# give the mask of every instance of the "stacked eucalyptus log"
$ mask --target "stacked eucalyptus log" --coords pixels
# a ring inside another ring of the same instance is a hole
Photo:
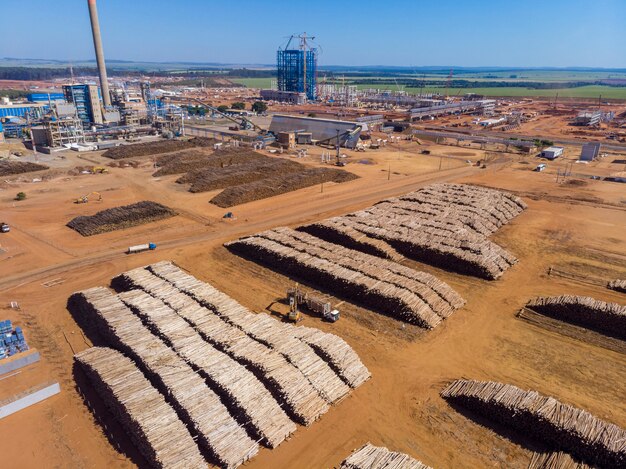
[[[177,412],[182,421],[198,436],[198,442],[224,467],[231,468],[236,467],[255,455],[258,451],[258,444],[250,438],[246,432],[231,415],[218,396],[207,385],[205,381],[178,355],[161,340],[151,333],[123,302],[107,288],[97,287],[73,295],[69,305],[89,321],[95,322],[101,334],[114,347],[133,360],[167,399]]]
[[[449,286],[431,275],[405,267],[397,263],[327,242],[311,235],[286,228],[278,228],[225,244],[231,249],[258,260],[287,274],[306,279],[319,285],[329,286],[333,293],[358,301],[375,310],[431,330],[464,304],[464,300]]]
[[[277,446],[296,430],[296,426],[287,416],[269,392],[255,376],[243,366],[206,342],[202,338],[189,324],[172,309],[160,300],[141,290],[132,290],[117,295],[120,299],[150,325],[158,336],[171,345],[173,349],[215,387],[222,400],[228,403],[231,411],[237,416],[237,420],[246,422],[256,437],[272,448]]]
[[[529,464],[528,469],[593,469],[593,467],[581,462],[577,461],[568,453],[561,451],[556,452],[542,453],[534,453]]]
[[[515,257],[486,238],[527,208],[521,199],[503,192],[474,186],[453,184],[437,184],[398,198],[387,199],[367,209],[304,226],[298,229],[331,242],[340,244],[367,253],[395,260],[403,255],[409,258],[461,273],[488,279],[497,279],[512,265],[518,261]]]
[[[247,327],[240,328],[249,335],[259,337],[254,330],[254,322],[258,321],[275,329],[275,334],[282,334],[286,339],[293,337],[298,339],[305,343],[314,342],[322,357],[328,360],[330,364],[338,370],[338,374],[343,378],[350,387],[356,388],[369,379],[370,373],[350,346],[338,336],[322,332],[316,329],[311,329],[305,334],[300,332],[302,328],[280,322],[268,316],[254,314],[232,299],[218,290],[188,274],[170,262],[164,261],[146,267],[149,271],[174,285],[223,319],[233,321],[238,317],[246,316],[249,320]],[[267,336],[259,341],[269,343]],[[273,348],[276,342],[272,341]]]
[[[106,232],[127,228],[160,220],[174,216],[177,214],[174,210],[155,202],[149,201],[143,201],[134,204],[107,209],[90,216],[77,216],[67,223],[67,226],[75,230],[83,236],[90,236]]]
[[[384,447],[378,447],[368,443],[362,447],[355,451],[341,463],[340,469],[430,469],[430,467],[411,457],[406,454],[391,451]]]
[[[153,467],[179,469],[206,467],[206,463],[191,435],[172,408],[144,376],[130,359],[111,348],[93,347],[75,355],[75,359],[87,375],[98,393],[126,431],[142,454]]]
[[[371,375],[353,350],[339,337],[311,329],[281,323],[263,314],[254,314],[227,296],[167,261],[121,274],[111,282],[120,293],[116,294],[105,288],[94,288],[76,293],[70,298],[69,307],[86,322],[93,324],[103,339],[137,365],[148,378],[214,461],[224,467],[237,467],[258,452],[257,440],[271,448],[276,447],[297,429],[293,421],[308,425],[325,413],[331,404],[339,402],[350,390],[364,383]]]
[[[610,289],[624,293],[626,293],[626,280],[622,280],[618,279],[612,281],[608,283],[607,287]]]
[[[560,402],[554,398],[544,396],[534,391],[525,391],[512,385],[493,382],[485,382],[461,379],[452,382],[441,393],[442,397],[516,430],[535,437],[555,447],[566,451],[588,463],[609,468],[626,467],[626,431],[615,425],[598,419],[586,411]]]
[[[608,303],[588,297],[565,295],[552,297],[538,297],[529,301],[526,306],[531,309],[541,314],[588,328],[607,335],[626,340],[626,307],[615,303]]]

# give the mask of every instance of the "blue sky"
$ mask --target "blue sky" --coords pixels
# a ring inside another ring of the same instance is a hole
[[[322,48],[320,65],[395,65],[418,66],[443,65],[472,66],[553,66],[626,67],[626,0],[420,0],[372,1],[314,0],[304,1],[194,0],[98,0],[98,4],[105,54],[108,58],[141,61],[187,61],[237,63],[274,63],[276,50],[290,34],[305,31],[318,37],[316,41]],[[0,43],[0,57],[36,58],[81,60],[94,58],[86,0],[0,0],[0,22],[3,34]]]

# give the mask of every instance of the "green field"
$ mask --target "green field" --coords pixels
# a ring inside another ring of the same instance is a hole
[[[269,89],[271,85],[272,78],[235,78],[230,81],[241,84],[247,87],[252,88]]]
[[[550,89],[530,89],[523,87],[500,87],[478,88],[450,88],[447,94],[451,96],[462,95],[466,93],[474,93],[487,96],[502,97],[555,97],[558,92],[559,98],[590,98],[617,99],[626,100],[626,87],[616,87],[597,85],[589,85],[572,88]],[[356,85],[358,89],[379,88],[394,91],[401,89],[411,94],[419,94],[421,89],[390,85],[381,85],[376,83],[376,78],[372,78],[372,83]],[[251,88],[269,88],[272,78],[242,78],[231,80]],[[443,94],[447,93],[445,87],[426,87],[422,90],[424,94],[438,93]]]
[[[539,90],[522,87],[500,87],[478,88],[451,88],[447,91],[449,96],[461,96],[466,93],[474,93],[487,96],[502,97],[555,97],[558,92],[559,98],[598,98],[602,95],[602,99],[619,99],[626,100],[626,87],[616,87],[596,85],[591,85],[572,88],[550,89],[543,89]],[[446,90],[445,87],[426,87],[422,90],[424,94],[436,93],[445,94]],[[411,94],[420,94],[420,88],[404,88],[404,91]],[[377,84],[373,83],[370,85],[356,85],[360,89],[375,88]],[[386,89],[397,91],[397,87],[386,86]]]

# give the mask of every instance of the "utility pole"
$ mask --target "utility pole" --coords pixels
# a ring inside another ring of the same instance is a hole
[[[388,171],[388,180],[390,180],[391,170],[390,164],[389,162]]]

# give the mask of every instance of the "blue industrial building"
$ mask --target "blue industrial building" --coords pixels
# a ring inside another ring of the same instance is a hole
[[[27,100],[30,102],[43,102],[45,103],[61,101],[65,101],[65,95],[62,93],[31,93],[27,95]]]
[[[100,102],[100,93],[99,89],[96,85],[84,84],[75,84],[71,85],[64,85],[63,88],[65,99],[68,103],[75,103],[78,118],[86,125],[103,123],[103,117]]]
[[[295,92],[306,93],[307,99],[314,101],[317,97],[316,89],[317,65],[317,48],[308,48],[306,32],[303,36],[292,36],[284,49],[279,49],[277,53],[277,83],[279,91]],[[299,48],[290,48],[291,42],[296,37],[300,39],[300,43]]]

